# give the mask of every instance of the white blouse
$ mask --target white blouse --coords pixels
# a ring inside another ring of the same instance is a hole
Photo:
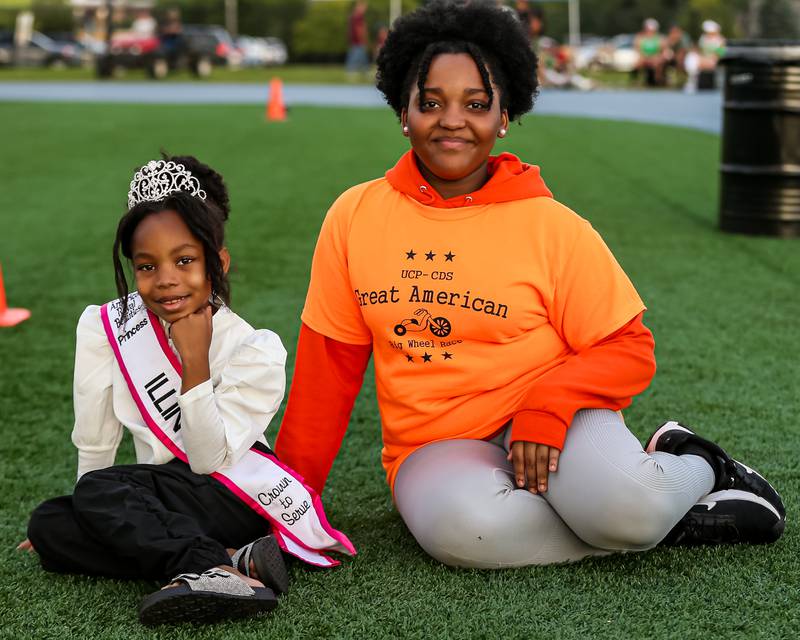
[[[285,389],[285,368],[286,352],[278,336],[269,330],[256,330],[227,307],[222,307],[212,317],[212,338],[209,351],[210,379],[179,396],[178,400],[181,410],[181,434],[191,468],[196,473],[207,474],[233,466],[256,441],[266,444],[264,432],[280,405]],[[78,323],[74,383],[74,401],[75,421],[71,439],[78,449],[78,479],[87,472],[113,465],[125,426],[132,434],[138,463],[163,464],[173,459],[173,455],[148,428],[131,396],[103,328],[99,306],[86,307]]]

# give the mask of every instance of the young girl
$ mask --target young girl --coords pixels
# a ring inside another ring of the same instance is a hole
[[[149,162],[132,178],[127,211],[119,223],[113,253],[119,299],[103,306],[88,306],[78,323],[74,385],[75,426],[71,437],[78,450],[78,481],[72,495],[48,500],[33,511],[24,548],[35,548],[45,570],[115,577],[169,580],[168,586],[143,600],[139,618],[146,624],[188,621],[202,622],[272,610],[289,584],[281,548],[315,565],[334,566],[326,551],[354,552],[346,537],[329,526],[317,495],[271,454],[263,432],[283,399],[285,351],[276,333],[254,329],[228,307],[230,288],[227,276],[230,257],[224,241],[224,224],[229,212],[227,189],[220,175],[191,156]],[[137,464],[112,467],[124,427],[133,435]],[[129,295],[123,260],[132,264],[137,291]]]
[[[335,201],[324,222],[316,248],[300,334],[293,385],[275,450],[318,490],[322,488],[341,441],[369,358],[373,353],[383,439],[383,461],[398,511],[423,550],[445,564],[468,567],[504,567],[563,562],[616,551],[649,549],[660,543],[772,542],[782,534],[785,513],[778,493],[759,475],[729,457],[723,450],[672,421],[655,432],[645,451],[617,413],[647,387],[655,371],[652,334],[641,322],[645,305],[604,243],[588,222],[554,200],[536,168],[507,153],[490,156],[495,140],[509,135],[508,124],[530,110],[536,90],[536,61],[521,26],[512,13],[485,3],[432,3],[396,21],[378,60],[378,86],[397,115],[411,148],[384,177],[352,188]]]

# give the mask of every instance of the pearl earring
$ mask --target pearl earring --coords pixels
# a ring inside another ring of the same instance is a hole
[[[407,136],[409,133],[409,127],[406,125],[405,124],[402,128],[402,130],[403,134]]]
[[[504,128],[500,128],[498,133],[498,137],[502,138],[506,136],[507,132],[508,131]]]

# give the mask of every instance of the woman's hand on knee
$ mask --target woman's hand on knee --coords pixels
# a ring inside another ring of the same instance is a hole
[[[557,471],[560,450],[551,446],[525,441],[515,441],[512,445],[507,458],[513,462],[516,485],[521,488],[527,486],[528,490],[535,494],[547,491],[549,473]]]

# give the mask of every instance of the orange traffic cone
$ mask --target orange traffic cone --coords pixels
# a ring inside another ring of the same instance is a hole
[[[275,77],[270,81],[269,94],[266,112],[266,119],[270,121],[286,121],[286,107],[283,100],[282,93],[282,79]]]
[[[3,282],[2,268],[0,265],[0,327],[9,327],[20,323],[30,317],[30,310],[18,308],[8,308],[6,299],[5,290]]]

